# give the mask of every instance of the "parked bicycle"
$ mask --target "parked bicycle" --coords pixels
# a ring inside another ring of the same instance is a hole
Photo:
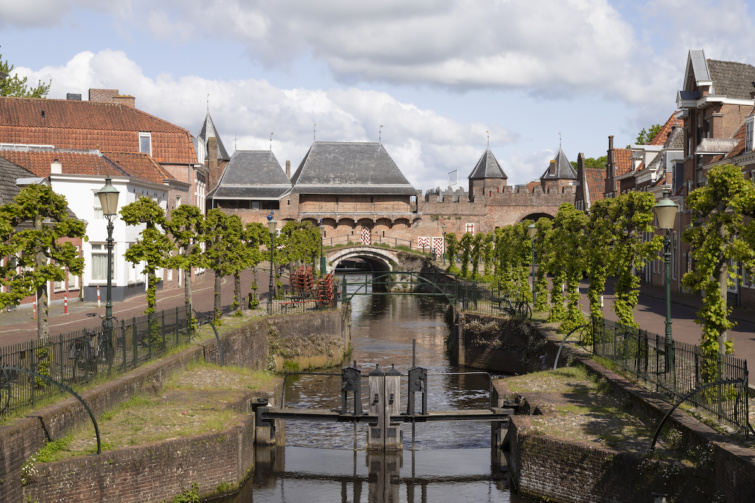
[[[90,334],[85,330],[83,335],[74,339],[69,347],[68,354],[69,360],[72,360],[72,381],[87,381],[96,374],[97,366],[96,357],[97,359],[97,350],[95,345],[94,336]]]

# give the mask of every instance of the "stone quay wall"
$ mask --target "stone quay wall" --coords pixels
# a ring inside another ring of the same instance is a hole
[[[46,441],[58,439],[80,427],[93,429],[88,414],[77,400],[69,398],[35,411],[29,416],[0,427],[0,502],[25,503],[33,488],[21,486],[21,469],[24,463],[44,446]],[[328,334],[345,348],[350,348],[349,307],[338,310],[258,319],[222,335],[221,340],[226,364],[262,369],[269,368],[271,361],[268,335],[274,326],[278,339],[284,341],[299,341]],[[146,365],[80,394],[97,417],[140,392],[151,392],[162,387],[163,382],[175,371],[183,369],[190,361],[203,360],[220,363],[217,342],[210,338],[191,348]],[[245,433],[247,426],[239,425],[235,430],[243,433],[242,438],[231,439],[235,433],[225,432],[228,442],[218,439],[217,443],[225,445],[222,458],[226,464],[216,468],[223,473],[246,473],[254,467],[244,447],[240,452],[238,447],[254,441],[254,435]],[[199,478],[193,481],[188,475],[161,480],[155,477],[149,478],[151,484],[162,484],[170,494],[178,494],[196,481],[204,488],[216,488],[217,472],[204,468],[196,472]],[[119,459],[133,459],[134,451],[149,454],[142,463],[152,463],[150,456],[154,456],[180,471],[187,458],[169,453],[182,449],[179,444],[165,446],[165,453],[157,453],[155,446],[145,447],[144,451],[127,450],[130,454],[118,454]],[[91,483],[104,487],[112,475],[119,483],[135,487],[144,484],[143,479],[129,464],[120,463],[122,471],[117,472],[98,470],[103,475]],[[75,463],[94,464],[113,459],[116,451],[109,451],[102,455],[83,458]],[[117,498],[118,503],[161,501],[164,497],[152,500],[144,499],[144,491],[126,498],[124,494]],[[41,503],[48,501],[75,501],[68,498],[57,500],[35,492],[34,498]],[[302,346],[311,353],[302,356],[317,356],[318,345]],[[344,353],[334,352],[330,359],[341,362]],[[202,442],[204,437],[184,440]],[[83,499],[80,501],[106,501],[101,499]],[[239,483],[242,479],[231,479],[229,483]],[[220,457],[215,457],[212,462],[221,462]],[[77,464],[70,469],[78,470]],[[57,475],[67,473],[59,470]]]

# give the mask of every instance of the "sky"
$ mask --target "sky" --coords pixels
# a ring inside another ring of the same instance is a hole
[[[86,100],[89,88],[111,88],[136,97],[136,107],[198,134],[208,109],[228,151],[272,149],[279,161],[297,167],[313,141],[380,141],[417,190],[449,185],[449,172],[456,170],[461,186],[488,145],[507,174],[510,186],[538,179],[561,147],[569,160],[605,155],[610,134],[618,147],[633,144],[640,129],[665,122],[674,111],[690,49],[704,49],[707,58],[755,64],[755,9],[747,1],[733,0],[387,0],[372,2],[349,0],[0,0],[0,54],[31,82],[52,81],[49,98],[65,99],[66,93],[80,93]]]

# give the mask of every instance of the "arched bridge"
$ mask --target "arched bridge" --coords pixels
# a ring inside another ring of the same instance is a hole
[[[326,261],[326,273],[333,272],[341,261],[351,259],[362,259],[372,264],[374,271],[389,272],[394,270],[394,266],[399,263],[398,253],[381,247],[372,246],[361,245],[333,250],[325,253]]]

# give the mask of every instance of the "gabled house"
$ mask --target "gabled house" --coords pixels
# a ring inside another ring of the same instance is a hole
[[[221,208],[231,213],[235,210],[280,210],[280,202],[282,197],[290,192],[292,185],[272,151],[267,150],[259,151],[240,151],[236,150],[225,168],[217,185],[207,196],[210,208]]]

